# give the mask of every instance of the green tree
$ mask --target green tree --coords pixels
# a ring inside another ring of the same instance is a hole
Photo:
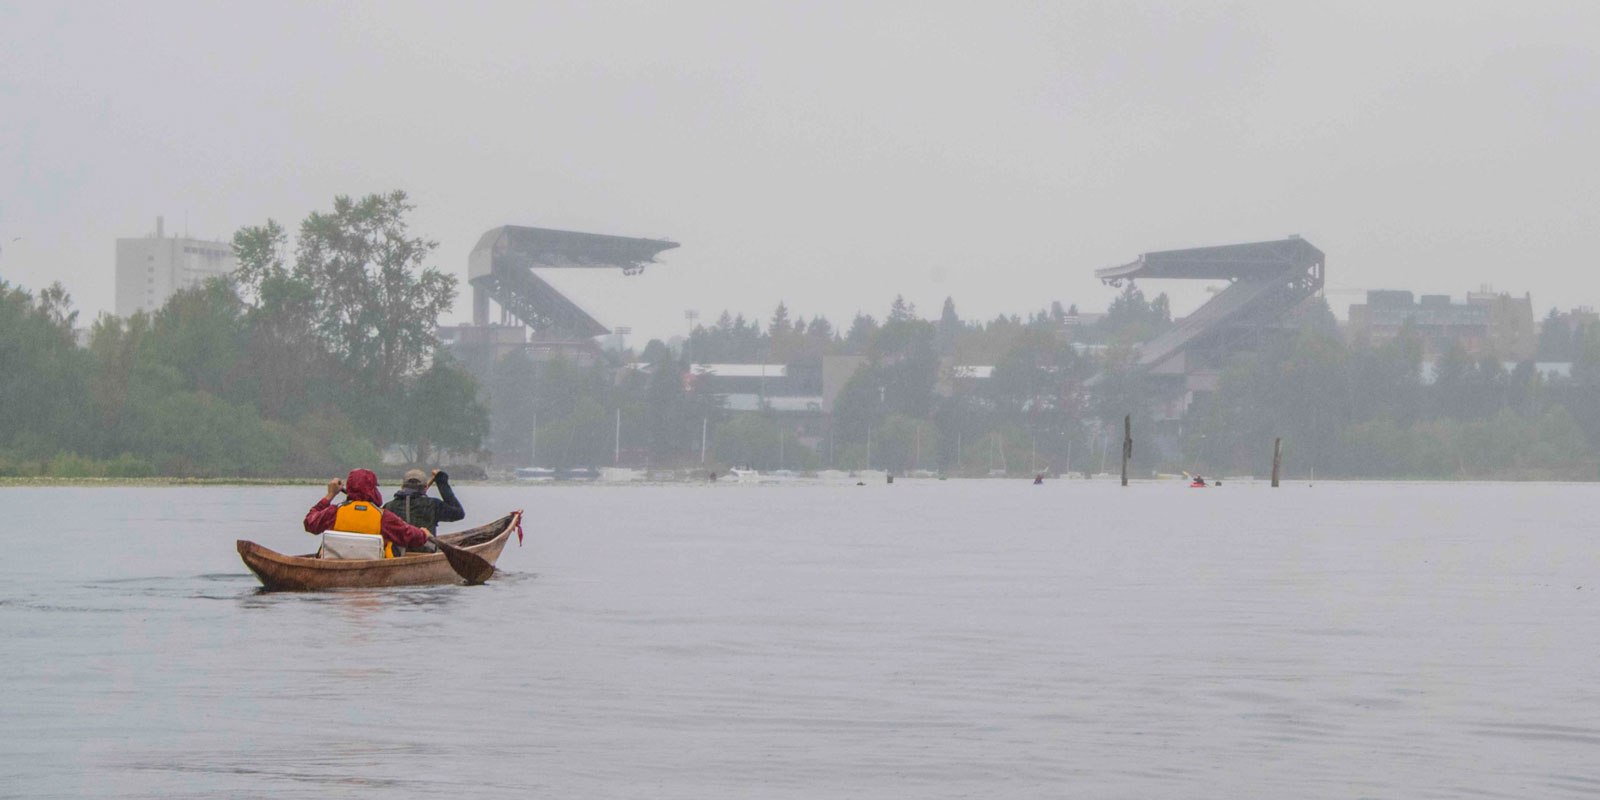
[[[606,408],[593,397],[580,395],[569,412],[552,417],[541,414],[538,435],[540,464],[558,468],[577,467],[592,467],[611,463],[612,432]]]
[[[892,323],[909,321],[917,318],[915,305],[906,301],[902,295],[896,295],[892,303],[887,322]]]
[[[696,403],[697,399],[685,387],[685,367],[663,347],[656,353],[644,391],[642,409],[644,436],[649,453],[655,462],[664,462],[676,457],[686,456],[698,448],[702,420],[709,416]]]
[[[1172,399],[1159,395],[1137,366],[1137,352],[1129,344],[1116,344],[1107,351],[1089,401],[1090,413],[1099,423],[1094,435],[1102,443],[1109,441],[1110,452],[1116,457],[1122,440],[1124,416],[1131,415],[1135,441],[1131,464],[1140,471],[1151,468],[1157,463],[1156,452],[1149,434],[1154,428],[1154,411],[1157,403]]]
[[[533,461],[539,454],[534,452],[534,426],[536,422],[540,387],[538,368],[525,351],[515,350],[503,356],[492,372],[488,387],[491,409],[491,446],[497,462],[540,466]]]
[[[835,333],[832,325],[824,316],[818,315],[811,319],[806,328],[806,336],[826,344],[830,344],[834,341]]]
[[[884,393],[875,371],[870,364],[864,363],[848,378],[835,398],[832,422],[836,448],[867,441],[869,427],[881,424],[886,415],[884,403],[882,399]]]
[[[0,448],[13,448],[38,459],[64,449],[86,452],[99,445],[96,428],[88,424],[93,417],[90,389],[93,363],[88,354],[76,347],[73,328],[78,313],[70,310],[70,298],[59,282],[41,292],[37,300],[30,293],[0,280],[0,406],[9,412],[0,415]]]
[[[850,354],[859,354],[865,351],[878,329],[876,321],[869,315],[858,313],[854,318],[850,327],[843,338],[846,352]]]
[[[887,323],[875,332],[866,353],[875,379],[883,389],[883,399],[887,410],[917,418],[928,418],[933,411],[934,391],[938,381],[940,363],[935,342],[937,334],[935,327],[927,321],[913,318],[901,318]]]
[[[437,243],[411,235],[406,218],[415,208],[402,191],[360,197],[336,196],[331,212],[312,212],[299,226],[292,267],[286,263],[287,233],[274,221],[242,229],[234,236],[238,289],[246,309],[247,343],[261,409],[270,416],[296,417],[314,408],[332,406],[348,409],[370,435],[387,442],[401,436],[406,414],[403,405],[411,382],[434,355],[437,318],[456,298],[456,279],[426,265]]]
[[[91,327],[89,354],[94,363],[91,393],[97,412],[99,427],[105,438],[106,452],[119,452],[122,445],[119,440],[122,413],[126,405],[136,367],[144,350],[143,340],[149,329],[150,316],[140,311],[125,320],[105,313]]]
[[[1551,308],[1541,325],[1537,344],[1536,357],[1539,361],[1571,361],[1573,357],[1573,347],[1574,333],[1566,318],[1555,308]]]
[[[1282,437],[1292,445],[1296,464],[1328,472],[1334,464],[1335,445],[1341,432],[1350,421],[1351,368],[1348,350],[1336,334],[1315,325],[1302,328],[1293,339],[1281,341],[1259,354],[1236,358],[1225,371],[1216,394],[1196,414],[1185,444],[1190,463],[1209,471],[1240,470],[1261,473],[1270,467],[1270,448],[1273,438]]]
[[[950,355],[954,353],[955,343],[965,327],[957,312],[952,298],[947,296],[944,301],[937,325],[937,350],[942,355]]]
[[[1038,452],[1050,468],[1062,468],[1067,462],[1069,448],[1074,445],[1081,449],[1086,442],[1083,435],[1089,393],[1086,386],[1094,367],[1083,358],[1051,326],[1026,328],[1013,347],[996,365],[985,391],[999,420],[1023,428],[1030,436],[1030,449]]]
[[[1130,281],[1119,296],[1110,304],[1107,314],[1098,324],[1104,337],[1110,341],[1130,344],[1147,341],[1166,330],[1172,323],[1168,298],[1163,293],[1152,301],[1147,301],[1143,292]]]
[[[880,428],[875,430],[872,443],[874,464],[897,473],[905,473],[915,469],[923,469],[936,464],[939,445],[938,428],[931,423],[899,414],[888,416]]]
[[[472,450],[482,443],[484,416],[472,380],[441,358],[430,371],[419,370],[433,354],[432,332],[439,311],[453,300],[454,280],[420,265],[433,244],[406,234],[404,216],[412,208],[400,192],[353,201],[339,197],[331,214],[313,214],[302,227],[293,266],[286,263],[287,235],[275,222],[239,231],[234,242],[240,265],[236,274],[177,292],[158,310],[124,319],[104,315],[91,326],[88,348],[77,348],[70,298],[58,284],[34,296],[0,282],[0,402],[34,411],[0,422],[0,471],[16,471],[23,458],[32,461],[27,470],[80,475],[247,475],[304,474],[378,460],[371,436],[403,439],[421,449]]]
[[[769,335],[775,337],[786,336],[790,331],[790,327],[789,312],[785,304],[780,301],[774,312],[769,325]]]
[[[263,414],[272,418],[295,419],[320,404],[339,404],[334,392],[346,383],[337,376],[334,359],[317,335],[323,300],[306,269],[288,269],[283,258],[288,248],[287,235],[281,226],[270,218],[264,225],[243,228],[234,235],[233,248],[239,266],[234,274],[245,308],[246,347],[251,367],[247,379],[254,391]]]
[[[150,329],[139,344],[160,364],[170,367],[180,375],[184,388],[244,402],[254,399],[257,387],[246,381],[253,367],[245,358],[244,340],[246,331],[242,323],[242,304],[230,279],[213,279],[200,286],[178,291],[152,316]]]
[[[423,368],[437,343],[434,333],[439,315],[452,306],[456,296],[456,278],[425,265],[438,243],[410,235],[405,217],[415,208],[402,190],[355,199],[343,195],[335,198],[331,212],[312,212],[301,225],[296,251],[296,272],[308,281],[321,306],[314,330],[348,375],[356,376],[363,389],[382,391],[398,386],[404,378]]]
[[[488,430],[488,413],[477,398],[477,384],[471,375],[454,363],[444,351],[440,351],[431,367],[419,376],[406,404],[407,420],[400,442],[411,447],[413,463],[431,463],[434,451],[467,454],[479,451]]]
[[[264,421],[248,407],[234,405],[205,392],[180,391],[145,397],[135,397],[125,418],[127,437],[133,452],[148,453],[161,474],[194,477],[241,476],[266,476],[274,474],[290,454],[288,439],[280,425]]]
[[[1352,420],[1369,420],[1386,415],[1403,426],[1409,426],[1421,417],[1423,409],[1423,386],[1421,378],[1423,343],[1413,321],[1408,318],[1396,337],[1376,347],[1358,347],[1351,354],[1352,386],[1349,394]]]
[[[745,413],[735,415],[717,427],[712,437],[711,447],[717,461],[730,466],[744,466],[762,470],[785,469],[812,469],[818,464],[816,454],[801,442],[787,426],[764,414]]]
[[[1434,364],[1434,378],[1428,390],[1431,401],[1433,415],[1459,418],[1470,416],[1473,405],[1471,394],[1476,366],[1460,343],[1454,343]]]

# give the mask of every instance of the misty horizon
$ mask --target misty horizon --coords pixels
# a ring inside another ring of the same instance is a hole
[[[431,264],[460,277],[476,237],[502,223],[667,239],[683,244],[639,277],[608,277],[599,318],[645,338],[682,332],[684,309],[764,316],[777,304],[844,323],[858,311],[878,315],[898,293],[927,313],[951,295],[967,319],[1027,313],[1052,299],[1098,310],[1115,295],[1092,272],[1154,250],[1303,236],[1329,253],[1329,303],[1341,316],[1360,290],[1394,288],[1459,296],[1486,283],[1546,308],[1600,305],[1600,283],[1577,269],[1596,248],[1593,131],[1596,7],[1553,4],[1480,8],[1375,5],[1304,10],[1257,2],[1218,8],[1037,3],[995,10],[922,4],[857,8],[530,8],[485,4],[446,8],[3,4],[0,96],[13,123],[0,141],[0,276],[36,290],[60,279],[88,318],[110,308],[114,239],[144,235],[163,214],[170,230],[221,238],[272,217],[289,227],[338,196],[406,189],[418,206],[414,229],[440,243]],[[1184,314],[1206,299],[1200,289],[1153,283]],[[445,322],[470,316],[460,302]]]

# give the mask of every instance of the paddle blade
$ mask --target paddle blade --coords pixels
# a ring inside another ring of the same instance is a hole
[[[469,585],[477,585],[486,582],[494,573],[495,567],[485,559],[469,551],[441,542],[436,542],[437,546],[444,554],[453,570]]]

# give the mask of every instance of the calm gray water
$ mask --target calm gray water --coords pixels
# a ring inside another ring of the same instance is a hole
[[[763,798],[1058,797],[1600,797],[1600,486],[1332,484],[1190,490],[1176,484],[898,481],[894,486],[462,487],[471,523],[526,507],[528,544],[506,549],[500,578],[485,586],[298,594],[261,593],[233,550],[236,537],[299,553],[314,542],[297,525],[320,488],[0,489],[8,513],[0,575],[0,794],[12,796],[452,797]]]

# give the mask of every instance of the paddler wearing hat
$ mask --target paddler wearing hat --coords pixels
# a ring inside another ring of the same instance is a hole
[[[416,468],[405,473],[403,485],[383,508],[395,514],[411,525],[427,530],[430,535],[436,535],[438,522],[452,522],[462,520],[466,513],[450,487],[448,474],[439,470],[434,470],[431,477]],[[436,483],[442,499],[436,499],[427,495],[428,488]]]

